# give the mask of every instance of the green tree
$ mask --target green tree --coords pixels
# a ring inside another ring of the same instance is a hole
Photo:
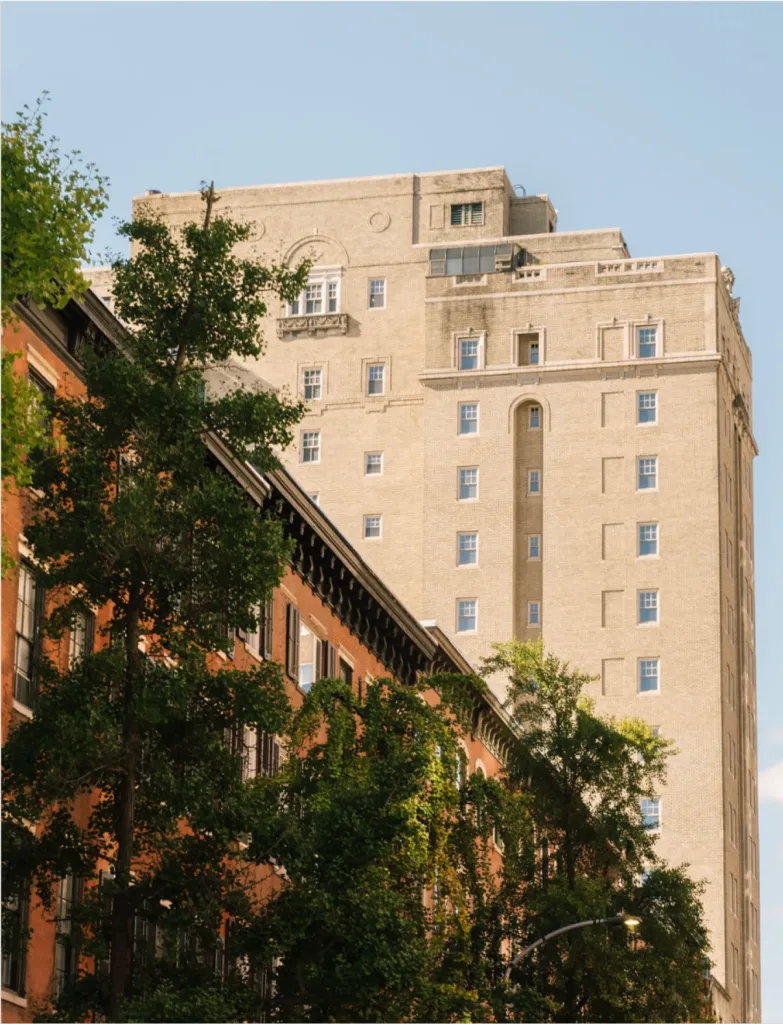
[[[85,879],[85,895],[71,940],[108,969],[80,976],[62,995],[58,1019],[82,1019],[90,1012],[113,1020],[248,1020],[249,984],[219,985],[213,975],[219,929],[226,914],[241,916],[251,904],[252,878],[239,841],[256,823],[262,804],[254,787],[242,781],[241,758],[225,740],[242,725],[275,732],[285,727],[289,710],[280,668],[272,662],[241,672],[219,658],[233,651],[233,628],[249,629],[283,571],[289,552],[279,522],[258,512],[228,475],[215,470],[203,441],[208,429],[236,455],[263,470],[277,464],[275,450],[288,444],[302,408],[265,389],[212,394],[203,384],[210,367],[230,359],[260,357],[264,345],[258,329],[270,293],[290,298],[302,289],[308,267],[269,266],[235,256],[235,246],[249,239],[251,230],[214,214],[217,195],[206,188],[204,223],[187,225],[176,240],[159,220],[144,213],[119,231],[133,246],[134,256],[114,261],[116,312],[130,328],[121,350],[84,355],[85,398],[54,397],[50,408],[59,445],[30,453],[33,483],[41,491],[27,535],[37,555],[51,608],[45,627],[54,642],[81,609],[108,609],[107,644],[62,672],[52,663],[44,663],[34,717],[11,732],[4,756],[6,811],[5,853],[6,893],[20,892],[33,880],[42,898],[51,902],[53,887],[69,870]],[[166,956],[159,960],[149,950],[149,931],[155,928]],[[108,861],[114,877],[97,884],[97,859]]]
[[[467,779],[456,731],[458,716],[445,702],[435,707],[421,698],[428,681],[414,689],[386,679],[371,683],[361,699],[341,680],[317,681],[296,718],[291,737],[292,753],[268,794],[271,804],[281,808],[282,825],[267,816],[267,831],[254,832],[251,850],[261,864],[272,859],[282,873],[280,888],[268,900],[243,939],[250,951],[279,959],[274,995],[266,1009],[273,1021],[487,1021],[505,1012],[501,949],[506,927],[500,912],[513,898],[529,843],[523,842],[527,819],[523,800],[479,773]],[[495,840],[506,847],[503,874],[494,874],[490,862]],[[466,693],[478,680],[461,679]]]
[[[496,655],[484,664],[484,675],[501,672],[509,678],[508,707],[520,730],[506,773],[509,788],[527,793],[536,842],[535,870],[526,880],[521,932],[514,938],[519,949],[562,925],[588,919],[611,917],[623,910],[639,914],[642,922],[635,939],[622,928],[590,927],[553,939],[525,958],[511,974],[521,996],[536,993],[553,1008],[550,1019],[557,1021],[597,1021],[712,1020],[707,994],[708,943],[700,900],[702,887],[688,878],[685,866],[674,870],[657,861],[655,835],[642,817],[641,801],[658,797],[672,746],[639,720],[609,720],[599,717],[583,691],[590,678],[543,650],[543,644],[514,642],[496,645]]]
[[[61,154],[56,137],[46,137],[44,127],[45,92],[32,110],[26,105],[16,116],[16,121],[2,124],[2,322],[4,326],[13,319],[12,305],[20,299],[31,300],[42,306],[63,307],[71,297],[84,295],[88,287],[79,268],[86,260],[94,232],[94,222],[104,211],[108,202],[106,187],[108,181],[91,162],[83,165],[78,151]]]

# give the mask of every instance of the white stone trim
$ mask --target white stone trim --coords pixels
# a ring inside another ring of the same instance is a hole
[[[541,367],[546,362],[546,327],[529,323],[527,325],[519,327],[515,327],[511,329],[511,344],[509,365],[515,368],[531,369],[535,370]],[[536,364],[520,364],[518,360],[518,336],[522,334],[538,334],[539,340],[539,362]]]
[[[31,367],[55,389],[59,386],[59,375],[54,367],[32,346],[28,344],[26,353],[28,365]]]
[[[605,291],[617,291],[629,289],[648,288],[657,288],[679,286],[694,286],[716,284],[715,276],[700,278],[671,278],[661,281],[638,282],[558,288],[536,290],[535,296],[590,293]],[[436,296],[424,298],[425,303],[437,303],[475,301],[475,296],[449,295],[447,296]],[[482,296],[482,301],[519,297],[519,291],[510,292],[491,292]]]
[[[2,1001],[24,1008],[28,1008],[28,1002],[26,997],[21,997],[10,989],[3,986],[2,989]]]
[[[452,365],[459,374],[470,374],[486,368],[486,345],[487,331],[475,331],[468,328],[460,331],[456,331],[452,333]],[[461,340],[469,340],[477,338],[479,342],[478,355],[478,368],[471,370],[463,370],[459,368],[459,348]]]

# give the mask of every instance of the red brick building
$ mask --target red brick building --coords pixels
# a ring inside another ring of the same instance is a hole
[[[292,562],[263,615],[256,633],[236,638],[233,664],[244,669],[256,659],[272,658],[285,666],[291,703],[297,707],[310,685],[321,676],[340,676],[359,690],[368,678],[393,677],[406,684],[435,671],[470,673],[471,667],[435,624],[420,624],[377,577],[335,527],[283,469],[261,476],[247,464],[239,463],[216,438],[206,442],[217,464],[232,475],[261,509],[274,511],[295,543]],[[35,559],[23,536],[31,496],[11,491],[3,499],[3,533],[16,565],[2,582],[2,738],[19,720],[34,716],[37,664],[41,649],[40,624],[47,599],[36,577]],[[83,346],[115,346],[122,338],[123,328],[92,291],[81,301],[71,301],[62,311],[21,306],[19,330],[7,329],[3,341],[4,350],[21,352],[13,367],[40,389],[77,395],[83,388],[78,357]],[[2,962],[2,1019],[26,1022],[57,993],[57,987],[74,967],[58,937],[66,925],[71,883],[66,878],[61,885],[55,920],[45,914],[33,895],[28,905],[6,907],[18,924],[19,941],[5,944]],[[464,737],[468,771],[482,770],[490,776],[497,772],[513,736],[507,718],[491,693],[476,702],[472,733]],[[99,635],[100,622],[85,611],[55,649],[46,651],[65,668],[69,660],[103,641]],[[249,730],[243,738],[248,774],[274,772],[279,754],[276,737],[257,739]],[[20,938],[30,928],[29,943]]]

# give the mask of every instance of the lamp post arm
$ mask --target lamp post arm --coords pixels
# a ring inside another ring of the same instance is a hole
[[[593,925],[610,925],[622,923],[624,919],[623,914],[601,919],[590,919],[564,926],[552,931],[529,945],[514,956],[505,972],[505,981],[508,982],[512,969],[526,956],[545,942],[561,934]]]

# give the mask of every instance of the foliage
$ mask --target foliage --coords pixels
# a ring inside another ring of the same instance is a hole
[[[13,362],[21,353],[8,351],[2,353],[2,474],[3,492],[9,492],[12,479],[17,489],[31,483],[31,472],[26,462],[27,453],[33,448],[43,444],[45,437],[43,412],[36,390],[25,379],[14,372]],[[16,564],[7,549],[5,535],[3,535],[2,558],[2,577]]]
[[[453,718],[446,704],[434,706],[422,699],[423,688],[402,687],[387,679],[371,683],[361,699],[342,681],[325,680],[315,683],[293,725],[292,752],[269,797],[280,810],[284,826],[253,834],[252,852],[261,864],[273,858],[282,880],[245,936],[249,948],[280,960],[269,1019],[296,1021],[486,1021],[503,1014],[503,969],[500,953],[504,930],[500,909],[513,897],[521,872],[527,824],[524,801],[478,773],[457,786],[457,757],[462,755]],[[506,847],[505,868],[500,876],[493,873],[493,830]]]
[[[11,307],[19,299],[32,300],[42,306],[63,307],[70,298],[82,296],[88,288],[79,267],[87,258],[87,249],[93,237],[93,223],[107,207],[106,179],[91,162],[83,166],[78,150],[62,155],[57,145],[58,139],[45,135],[43,107],[47,97],[45,92],[32,110],[26,105],[13,122],[2,124],[2,321],[4,326],[13,319]]]
[[[640,799],[655,797],[665,779],[666,761],[673,747],[639,720],[616,721],[599,718],[583,690],[589,678],[545,651],[541,642],[495,644],[496,655],[484,664],[484,673],[505,672],[510,680],[507,705],[520,730],[508,767],[508,785],[528,795],[537,853],[535,870],[526,880],[522,946],[568,923],[617,915],[621,911],[638,914],[642,920],[637,939],[631,939],[624,928],[588,927],[550,941],[522,960],[512,974],[522,996],[534,991],[552,1007],[551,1021],[711,1020],[705,976],[709,949],[700,900],[702,887],[688,879],[684,867],[675,870],[657,862],[653,834],[642,822]]]
[[[210,461],[203,440],[207,427],[237,455],[265,468],[276,464],[274,449],[287,445],[302,408],[267,390],[213,393],[202,385],[210,368],[234,357],[258,357],[264,349],[259,330],[267,293],[298,294],[307,273],[236,257],[235,246],[251,237],[249,229],[212,215],[217,197],[208,189],[204,224],[187,226],[177,244],[160,222],[143,214],[120,232],[133,243],[134,256],[114,263],[116,309],[130,329],[121,352],[87,352],[84,359],[85,398],[56,396],[50,404],[58,446],[29,455],[34,485],[41,491],[27,535],[36,553],[49,599],[48,635],[56,645],[80,608],[108,609],[100,621],[101,648],[64,671],[54,660],[43,664],[35,717],[14,729],[4,757],[6,807],[6,892],[21,892],[33,877],[40,896],[51,903],[54,885],[69,869],[84,878],[85,896],[72,942],[107,969],[84,973],[63,995],[58,1012],[73,1020],[97,1013],[109,1019],[248,1019],[240,995],[219,998],[201,983],[218,948],[218,930],[225,916],[249,912],[253,873],[238,844],[266,812],[256,787],[243,781],[240,757],[226,742],[227,730],[248,726],[275,733],[286,727],[288,707],[281,670],[270,662],[242,672],[220,659],[233,651],[233,628],[252,628],[258,608],[279,581],[290,554],[280,524],[251,504],[232,479]],[[168,953],[162,964],[138,951],[154,930]],[[99,885],[98,862],[111,867],[115,878]]]

